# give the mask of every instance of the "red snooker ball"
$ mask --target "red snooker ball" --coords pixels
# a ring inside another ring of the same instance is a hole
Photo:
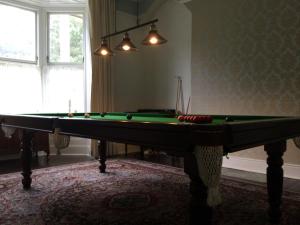
[[[184,120],[184,116],[181,115],[176,118],[181,122],[185,121]]]

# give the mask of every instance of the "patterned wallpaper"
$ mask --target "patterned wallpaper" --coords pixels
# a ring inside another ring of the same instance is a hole
[[[188,6],[192,12],[193,18],[192,51],[192,111],[199,113],[221,114],[272,115],[300,115],[300,0],[202,0],[200,1],[192,1]],[[300,163],[300,151],[293,149],[293,155],[288,155],[289,161]],[[245,157],[262,158],[262,153],[254,152],[245,153]]]
[[[300,115],[300,91],[300,0],[242,0],[210,1],[206,0],[198,2],[212,2],[206,4],[198,3],[200,7],[206,7],[210,10],[216,10],[210,14],[206,12],[199,18],[202,22],[193,29],[194,35],[193,48],[198,49],[193,54],[192,71],[193,69],[192,88],[193,104],[193,110],[214,113],[263,114]],[[205,103],[207,99],[219,104]],[[204,20],[210,24],[201,27]]]

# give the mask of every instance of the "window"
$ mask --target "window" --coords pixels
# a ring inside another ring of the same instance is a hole
[[[76,111],[81,112],[85,111],[87,98],[86,87],[85,65],[83,61],[85,54],[85,32],[86,26],[85,19],[84,8],[77,8],[72,11],[68,12],[66,8],[53,8],[48,9],[33,5],[31,9],[21,6],[5,4],[0,0],[0,82],[1,86],[0,93],[0,103],[1,101],[0,113],[27,113],[50,112],[68,112],[70,101],[72,113]]]
[[[48,16],[48,64],[44,70],[44,79],[45,83],[44,94],[44,111],[51,112],[67,112],[69,109],[69,103],[71,103],[71,111],[84,111],[85,81],[83,60],[84,52],[84,25],[83,14],[69,12],[71,13],[49,13]]]
[[[0,113],[33,113],[40,112],[42,104],[42,92],[40,70],[38,66],[34,64],[22,63],[0,61],[0,82],[1,86],[0,91],[0,101],[1,105],[0,109]]]
[[[20,8],[2,4],[0,4],[0,29],[1,27],[0,36],[0,57],[7,60],[18,61],[23,61],[32,62],[36,63],[37,59],[36,54],[36,16],[36,12]]]
[[[49,38],[48,43],[49,59],[48,59],[50,63],[83,63],[83,14],[56,14],[50,13],[48,17],[49,21]]]

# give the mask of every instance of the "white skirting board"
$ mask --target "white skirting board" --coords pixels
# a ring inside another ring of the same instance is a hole
[[[68,148],[60,150],[61,154],[64,155],[90,155],[90,146],[88,145],[70,145]],[[50,145],[50,155],[56,155],[57,153],[57,151],[54,145]],[[40,151],[39,154],[40,156]],[[42,153],[43,155],[43,152]]]
[[[265,160],[252,159],[233,156],[230,156],[228,160],[225,156],[223,159],[223,167],[235,169],[252,172],[267,174],[266,173],[267,164]],[[300,165],[284,163],[283,167],[284,171],[284,177],[296,179],[300,179]]]
[[[89,155],[91,150],[90,145],[90,139],[80,138],[75,137],[71,137],[69,145],[67,148],[61,150],[61,154],[64,155]],[[50,155],[56,155],[57,151],[54,145],[52,135],[49,136],[50,150]]]

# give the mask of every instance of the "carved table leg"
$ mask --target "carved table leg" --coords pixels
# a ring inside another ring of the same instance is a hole
[[[22,138],[21,143],[21,156],[22,172],[23,180],[22,178],[23,189],[30,189],[31,185],[31,173],[32,175],[31,167],[32,151],[31,147],[33,135],[33,132],[27,131],[28,130],[23,130]]]
[[[106,166],[105,161],[106,163],[106,158],[107,142],[104,140],[99,140],[98,143],[98,147],[99,159],[100,165],[99,167],[100,173],[105,173]]]
[[[189,153],[185,155],[184,160],[184,170],[189,176],[191,181],[190,182],[190,194],[191,192],[190,207],[189,212],[190,216],[189,221],[189,225],[210,225],[212,224],[213,214],[213,208],[208,206],[207,203],[207,188],[206,188],[198,174],[198,170],[196,158],[195,158],[194,154],[190,153]]]
[[[265,145],[265,150],[268,155],[267,162],[268,166],[267,171],[267,188],[268,192],[269,210],[268,208],[269,221],[272,223],[280,223],[281,215],[281,200],[282,196],[283,178],[283,168],[282,170],[283,161],[282,157],[286,149],[286,141],[277,142]]]

